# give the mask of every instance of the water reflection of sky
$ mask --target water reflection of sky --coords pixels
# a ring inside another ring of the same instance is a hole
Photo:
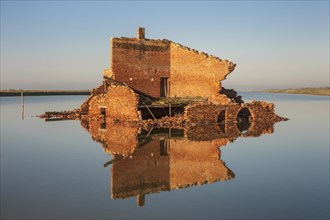
[[[223,164],[222,171],[231,170],[236,176],[228,181],[220,181],[200,186],[195,186],[157,193],[151,193],[146,196],[144,208],[136,206],[136,197],[129,197],[125,199],[111,199],[111,181],[115,180],[112,170],[115,164],[103,168],[104,164],[115,157],[104,153],[104,149],[92,139],[89,133],[76,121],[48,122],[32,117],[42,113],[46,110],[59,110],[76,108],[86,97],[25,97],[25,120],[21,120],[20,98],[16,97],[6,98],[1,96],[1,218],[80,218],[197,218],[231,218],[242,219],[261,218],[312,219],[329,217],[329,97],[272,94],[277,114],[291,119],[288,121],[275,124],[275,132],[270,135],[262,135],[257,138],[237,137],[235,141],[219,148],[214,147],[200,148],[199,150],[213,153],[205,153],[206,157],[213,155],[214,163]],[[180,149],[181,144],[177,141],[176,153],[186,150],[189,152],[190,146]],[[254,99],[255,93],[241,94],[245,100]],[[160,151],[160,137],[154,134],[155,140]],[[196,157],[192,156],[192,164],[203,164],[204,160],[193,163]],[[146,145],[131,154],[141,153]],[[265,94],[257,94],[257,99],[262,99]],[[199,144],[193,142],[194,149],[198,149]],[[167,155],[171,165],[171,154]],[[172,186],[170,177],[168,186]],[[146,151],[154,149],[149,146]],[[184,143],[184,138],[179,140]],[[146,135],[145,130],[141,134]],[[220,173],[221,169],[215,169]]]

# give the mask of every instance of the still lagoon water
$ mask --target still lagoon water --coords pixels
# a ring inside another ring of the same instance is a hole
[[[65,121],[47,122],[34,116],[49,110],[68,110],[76,108],[85,100],[86,96],[57,96],[25,97],[24,119],[22,117],[20,97],[1,97],[1,219],[146,219],[276,219],[329,219],[329,97],[298,95],[257,93],[241,93],[244,100],[265,100],[275,103],[277,114],[290,119],[289,121],[276,123],[273,130],[269,129],[255,135],[236,136],[226,135],[214,139],[208,138],[213,131],[187,134],[179,130],[157,129],[150,131],[128,131],[121,127],[106,128],[102,127],[95,129],[93,124],[82,124],[78,121]],[[137,141],[138,149],[132,149],[125,144],[131,141]],[[124,151],[121,155],[113,155],[117,152]]]

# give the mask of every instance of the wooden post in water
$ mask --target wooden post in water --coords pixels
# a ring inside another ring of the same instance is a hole
[[[24,120],[24,96],[22,91],[21,94],[21,102],[22,114],[21,117],[22,115],[22,120]]]

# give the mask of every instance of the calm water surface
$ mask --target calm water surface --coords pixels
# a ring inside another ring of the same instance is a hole
[[[242,219],[329,219],[329,97],[296,95],[286,95],[259,93],[241,93],[244,100],[266,100],[275,103],[277,113],[291,120],[275,124],[274,129],[264,129],[264,134],[236,136],[222,129],[189,131],[158,129],[151,131],[140,131],[124,127],[71,121],[46,122],[34,116],[49,110],[69,110],[77,107],[85,100],[86,96],[67,96],[25,97],[24,121],[22,118],[20,97],[1,97],[1,219],[111,219],[155,218],[164,219],[176,218],[199,219],[221,218]]]

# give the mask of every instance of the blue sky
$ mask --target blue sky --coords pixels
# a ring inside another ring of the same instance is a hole
[[[1,1],[1,89],[17,88],[28,89],[91,89],[101,83],[103,70],[110,67],[110,37],[134,37],[138,26],[146,27],[146,37],[160,39],[166,38],[190,47],[231,61],[237,64],[235,71],[231,73],[223,83],[226,88],[233,88],[237,90],[250,90],[272,88],[296,88],[310,86],[329,86],[329,1],[176,1],[123,1]]]

